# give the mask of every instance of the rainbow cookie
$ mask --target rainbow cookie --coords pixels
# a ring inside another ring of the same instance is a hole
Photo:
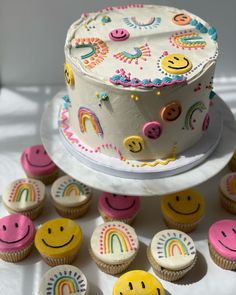
[[[3,202],[7,210],[11,213],[19,213],[27,216],[32,219],[35,219],[42,211],[45,199],[45,185],[41,181],[33,179],[28,178],[24,178],[12,182],[7,186],[3,193]]]
[[[227,174],[223,177],[222,178],[220,182],[220,198],[223,209],[224,208],[229,212],[233,214],[236,214],[236,173],[231,173]]]
[[[138,238],[136,234],[134,229],[130,226],[122,222],[115,221],[111,222],[108,222],[97,227],[93,233],[91,237],[90,244],[90,254],[93,259],[101,270],[106,273],[113,274],[117,274],[123,272],[129,265],[133,260],[138,252],[139,244]]]
[[[53,184],[51,190],[51,194],[53,203],[57,211],[61,216],[73,219],[77,218],[85,214],[88,210],[90,206],[91,202],[92,191],[89,187],[82,183],[74,179],[69,176],[63,176],[56,180]]]
[[[41,180],[44,184],[50,184],[57,178],[59,173],[59,169],[53,162],[48,155],[43,145],[34,145],[36,146],[31,146],[26,148],[23,152],[21,156],[21,164],[27,176],[30,177]]]
[[[220,267],[224,269],[232,270],[236,270],[236,220],[224,219],[226,220],[220,220],[211,225],[208,235],[209,249],[211,257],[216,264]]]
[[[142,270],[134,270],[128,272],[124,274],[118,279],[113,288],[113,292],[112,295],[165,295],[165,291],[161,283],[156,277],[149,273]]]
[[[33,248],[35,232],[35,227],[31,220],[27,217],[23,215],[19,214],[14,214],[7,216],[0,218],[0,259],[10,262],[17,262],[22,260],[29,255]]]
[[[70,264],[76,258],[80,245],[82,241],[82,232],[80,226],[72,220],[64,218],[59,218],[48,221],[41,226],[36,233],[35,240],[35,245],[37,249],[47,264],[53,266],[63,264]]]
[[[42,278],[39,289],[39,295],[59,295],[68,294],[85,295],[89,295],[88,289],[88,285],[87,280],[85,276],[80,269],[74,266],[70,265],[61,265],[52,268],[45,273]]]
[[[106,192],[104,192],[100,195],[98,203],[98,209],[100,213],[104,220],[105,221],[111,221],[116,220],[124,222],[130,224],[134,219],[138,212],[140,208],[140,197],[134,196],[130,196],[114,194]]]
[[[157,275],[161,278],[168,281],[174,281],[178,280],[183,277],[186,273],[190,271],[194,265],[197,259],[196,250],[195,246],[191,237],[183,232],[173,229],[169,229],[157,233],[153,238],[149,247],[148,246],[147,254],[149,261]]]
[[[230,161],[229,163],[229,167],[231,171],[236,172],[236,151],[235,149],[233,156]]]
[[[161,199],[161,208],[164,220],[168,227],[178,229],[185,232],[189,232],[194,230],[197,226],[203,215],[205,210],[205,205],[204,200],[198,192],[191,190],[193,189],[189,189],[184,191],[164,196]]]

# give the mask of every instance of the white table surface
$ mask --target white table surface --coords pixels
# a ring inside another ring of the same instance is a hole
[[[7,212],[1,203],[1,195],[5,186],[11,181],[24,176],[19,160],[22,150],[27,146],[40,143],[39,128],[40,120],[47,103],[63,86],[47,87],[25,87],[5,88],[1,89],[0,98],[1,105],[0,110],[0,217],[5,216]],[[220,177],[229,171],[227,167],[213,178],[195,188],[204,196],[206,203],[206,214],[204,219],[196,230],[191,235],[195,242],[199,258],[197,264],[185,278],[175,284],[161,280],[168,294],[194,294],[198,295],[207,292],[208,294],[235,295],[236,277],[236,272],[223,270],[215,265],[210,258],[207,245],[207,234],[209,226],[215,221],[222,218],[236,218],[222,209],[219,202],[218,184]],[[37,251],[33,250],[32,254],[20,263],[12,264],[0,261],[0,295],[36,295],[41,277],[49,268],[41,259]],[[91,210],[83,217],[78,220],[84,232],[84,241],[74,265],[79,267],[86,275],[90,284],[92,295],[111,295],[112,287],[117,278],[103,273],[99,270],[89,256],[87,246],[93,229],[102,222],[96,207],[99,191],[95,191]],[[159,197],[154,196],[142,198],[142,208],[133,225],[137,231],[141,244],[140,250],[137,257],[128,269],[143,269],[152,272],[146,256],[146,247],[155,233],[166,228],[162,220],[159,203]],[[216,80],[216,91],[227,103],[236,117],[236,79],[226,79]],[[43,222],[58,215],[47,200],[48,204],[42,214],[35,222],[36,226]]]

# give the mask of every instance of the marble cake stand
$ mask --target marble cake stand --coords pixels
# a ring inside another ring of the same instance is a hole
[[[102,190],[121,194],[147,196],[164,194],[182,190],[199,184],[214,176],[228,163],[236,146],[236,126],[234,117],[227,105],[218,96],[213,99],[217,103],[217,107],[220,112],[219,119],[223,121],[223,126],[221,139],[216,148],[203,163],[185,172],[179,174],[161,178],[143,179],[137,179],[125,177],[120,177],[94,169],[83,163],[76,157],[71,154],[66,146],[62,141],[62,137],[59,131],[58,124],[58,114],[62,98],[65,94],[65,90],[56,95],[54,99],[49,104],[43,115],[41,123],[41,135],[42,141],[48,153],[55,163],[67,174],[92,187]]]

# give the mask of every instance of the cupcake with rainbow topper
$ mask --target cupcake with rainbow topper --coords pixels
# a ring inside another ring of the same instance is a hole
[[[27,217],[23,215],[19,214],[14,214],[0,218],[0,259],[9,262],[16,262],[20,261],[24,259],[29,255],[33,248],[34,242],[35,231],[35,227],[32,221]]]
[[[33,179],[27,178],[22,178],[24,179],[19,179],[12,182],[6,187],[3,193],[2,199],[5,206],[9,213],[19,213],[27,216],[32,219],[35,219],[42,212],[45,200],[45,185],[41,181]]]
[[[220,185],[220,199],[222,207],[232,214],[236,214],[236,173],[228,173],[221,178]]]
[[[58,213],[62,216],[67,218],[74,219],[86,214],[90,206],[91,202],[92,191],[91,188],[80,182],[74,179],[69,176],[63,176],[56,180],[53,184],[51,188],[51,194],[53,203]]]
[[[147,253],[148,259],[154,270],[157,275],[161,278],[168,281],[176,281],[180,279],[192,269],[196,262],[197,257],[196,250],[194,243],[190,236],[183,232],[172,229],[159,231],[153,238],[148,248]]]
[[[59,173],[59,169],[56,165],[51,159],[48,155],[43,145],[35,145],[33,146],[27,147],[23,152],[21,156],[21,165],[25,172],[28,177],[40,180],[45,184],[50,184],[58,177]]]
[[[52,268],[45,273],[42,278],[40,284],[39,291],[39,295],[57,295],[68,294],[85,295],[89,295],[88,284],[87,280],[85,276],[80,269],[74,266],[70,265],[61,265]]]
[[[122,222],[116,221],[108,222],[97,227],[94,231],[91,237],[90,244],[90,255],[97,265],[103,272],[114,275],[123,272],[130,264],[135,258],[139,248],[139,243],[138,238],[134,229],[130,226]]]

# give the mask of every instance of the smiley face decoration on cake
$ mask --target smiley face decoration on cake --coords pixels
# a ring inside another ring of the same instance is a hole
[[[70,264],[75,258],[77,254],[80,245],[82,241],[82,232],[80,226],[75,222],[69,219],[63,218],[59,218],[48,221],[40,226],[38,230],[35,237],[35,245],[39,252],[42,256],[46,263],[52,266],[66,263]]]
[[[134,295],[132,294],[139,295],[164,295],[165,293],[164,289],[160,281],[153,275],[147,272],[140,270],[134,270],[128,272],[124,274],[118,279],[113,288],[113,292],[112,295]]]
[[[34,225],[30,219],[23,215],[19,214],[11,214],[13,215],[6,216],[0,219],[0,258],[6,261],[11,262],[16,262],[21,260],[28,256],[31,251],[33,247],[34,238],[35,234],[35,229]]]
[[[226,219],[224,220],[220,220],[212,224],[209,230],[208,238],[209,240],[209,248],[211,256],[213,260],[216,264],[222,268],[232,270],[236,270],[236,220]]]
[[[133,220],[137,214],[140,208],[140,197],[136,196],[131,196],[108,193],[109,192],[104,192],[100,195],[98,203],[98,208],[101,215],[105,221],[109,221],[116,220],[124,222],[130,224]]]

